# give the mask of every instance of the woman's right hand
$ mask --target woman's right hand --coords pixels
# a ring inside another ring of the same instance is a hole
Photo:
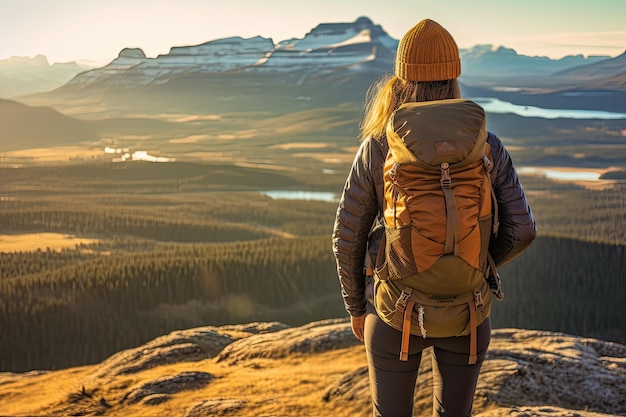
[[[364,314],[360,316],[351,316],[351,324],[352,330],[355,336],[362,342],[364,341],[364,335],[365,319],[366,315]]]

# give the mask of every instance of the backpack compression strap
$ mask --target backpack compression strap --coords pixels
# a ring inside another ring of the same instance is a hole
[[[416,302],[412,299],[408,301],[406,308],[404,312],[403,321],[403,326],[401,347],[400,358],[398,358],[402,361],[408,361],[408,352],[411,326],[412,312]]]
[[[444,195],[446,206],[446,212],[447,220],[444,254],[454,253],[457,257],[459,253],[460,229],[460,225],[455,197],[451,185],[451,178],[449,173],[450,165],[444,162],[440,165],[441,169],[441,177],[440,182]],[[493,215],[493,234],[497,236],[499,227],[499,219],[498,206],[494,189],[491,182],[491,172],[493,168],[493,164],[488,155],[483,155],[482,160],[486,175],[490,185],[490,191],[492,203]]]
[[[486,174],[488,180],[490,185],[490,190],[492,202],[493,218],[493,227],[492,231],[495,236],[499,235],[498,234],[499,226],[499,216],[498,205],[496,196],[491,175],[494,165],[492,161],[490,156],[491,154],[489,145],[487,143],[487,154],[482,156],[483,164]]]
[[[451,178],[449,172],[450,165],[445,162],[441,164],[441,176],[440,183],[444,194],[446,211],[446,232],[444,254],[454,253],[455,257],[459,255],[460,229],[460,224],[458,216],[458,211],[455,198],[454,193],[451,187]]]
[[[468,364],[472,365],[477,363],[477,328],[476,309],[476,305],[472,299],[468,304],[470,319],[470,346],[469,359]]]
[[[403,319],[402,336],[399,361],[408,361],[408,351],[411,332],[411,322],[413,310],[416,304],[415,300],[411,299],[411,296],[413,289],[407,286],[402,292],[396,303],[396,310],[401,313],[403,313]]]

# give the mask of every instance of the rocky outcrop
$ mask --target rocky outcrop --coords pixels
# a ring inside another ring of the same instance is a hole
[[[200,403],[194,405],[186,412],[185,417],[194,417],[217,416],[226,416],[239,410],[245,406],[246,402],[239,399],[220,398],[216,399],[213,399],[201,401]]]
[[[344,320],[327,320],[308,324],[302,327],[285,329],[274,333],[268,333],[252,337],[241,339],[224,348],[215,359],[220,362],[224,361],[232,365],[256,358],[279,359],[295,354],[304,354],[319,353],[351,346],[359,344],[358,340],[353,336],[350,328],[346,326]]]
[[[600,412],[617,415],[626,415],[626,346],[594,339],[577,337],[551,332],[510,329],[495,330],[488,357],[483,369],[477,395],[485,399],[485,403],[495,403],[499,405],[513,407],[521,405],[539,407],[543,406]]]
[[[185,390],[201,388],[207,385],[214,376],[203,372],[186,372],[170,377],[164,377],[144,383],[137,387],[133,388],[122,398],[122,402],[133,404],[141,402],[147,405],[151,405],[158,404],[165,401],[169,398],[169,394],[177,393]]]
[[[98,369],[94,376],[98,378],[113,377],[124,374],[136,373],[157,366],[187,361],[196,361],[216,356],[223,348],[235,340],[227,334],[222,333],[212,327],[207,327],[174,332],[154,340],[140,347],[119,352],[104,361]]]
[[[551,332],[513,329],[495,329],[493,333],[489,352],[483,367],[476,393],[476,410],[487,410],[495,406],[505,408],[516,416],[572,416],[572,410],[577,410],[579,416],[594,416],[594,412],[615,415],[626,415],[626,346],[615,343]],[[212,358],[219,363],[236,366],[260,359],[280,360],[297,355],[317,354],[359,345],[345,319],[317,321],[294,329],[278,323],[256,323],[245,325],[192,329],[173,333],[153,341],[139,348],[118,354],[106,361],[100,369],[101,374],[117,375],[166,364]],[[366,366],[362,366],[345,375],[322,394],[320,400],[330,403],[350,403],[365,408],[369,408],[369,386]],[[166,378],[152,381],[130,391],[124,399],[129,402],[163,400],[162,395],[173,393],[177,389],[164,389],[178,385],[175,378]],[[430,352],[426,351],[422,362],[415,401],[422,413],[429,413],[432,395],[431,366]],[[245,400],[231,399],[227,401],[208,400],[196,405],[194,413],[233,409],[244,407]],[[198,379],[208,381],[211,377]]]
[[[288,327],[280,323],[272,322],[270,323],[251,323],[243,325],[235,325],[219,327],[210,326],[177,331],[155,339],[137,348],[121,351],[102,362],[94,374],[94,378],[111,378],[119,375],[136,373],[153,367],[182,362],[193,362],[217,356],[224,348],[238,339],[246,336],[268,333],[272,334]]]
[[[139,412],[141,416],[166,414],[179,417],[197,417],[209,415],[249,417],[261,415],[345,415],[366,416],[371,414],[369,382],[363,346],[351,333],[350,324],[344,319],[318,321],[297,328],[278,323],[262,323],[181,330],[156,339],[142,346],[116,354],[101,364],[84,369],[68,370],[58,376],[51,372],[0,375],[0,409],[22,410],[11,415],[38,415],[55,416],[80,415],[127,416]],[[601,417],[626,415],[626,345],[554,332],[513,329],[496,329],[477,386],[474,408],[474,417]],[[432,407],[432,363],[430,350],[425,350],[415,392],[415,415],[430,415]],[[53,403],[37,408],[29,407],[29,401],[49,384],[54,386],[47,392],[60,392],[69,387],[53,385],[58,378],[75,378],[69,393]]]

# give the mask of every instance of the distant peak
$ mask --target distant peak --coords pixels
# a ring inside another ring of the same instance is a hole
[[[119,54],[118,58],[120,57],[133,58],[146,59],[146,56],[143,50],[139,48],[124,48]]]
[[[321,23],[304,36],[321,36],[344,33],[351,31],[361,32],[366,29],[370,31],[372,38],[385,37],[389,36],[382,28],[380,25],[375,25],[369,17],[361,16],[353,22],[349,22]]]
[[[360,16],[362,17],[357,18],[355,22],[356,24],[360,24],[373,25],[373,23],[371,19],[365,16]]]
[[[42,64],[49,65],[49,62],[46,55],[37,55],[31,60],[34,62],[36,62]]]

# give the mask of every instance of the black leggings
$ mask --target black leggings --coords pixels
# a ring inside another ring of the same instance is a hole
[[[401,333],[388,325],[376,315],[373,307],[369,304],[365,324],[365,339],[374,417],[412,417],[415,386],[423,349],[433,345],[433,367],[434,393],[433,416],[470,416],[478,377],[490,340],[491,328],[489,318],[477,327],[477,344],[478,362],[473,365],[468,365],[469,353],[469,336],[424,339],[419,336],[410,336],[409,357],[407,362],[399,360]]]

